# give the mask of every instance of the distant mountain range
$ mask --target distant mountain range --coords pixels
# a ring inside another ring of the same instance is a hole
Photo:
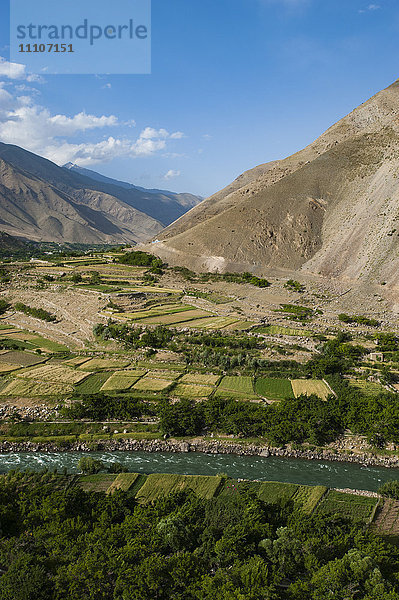
[[[151,251],[173,264],[184,265],[195,270],[244,271],[265,274],[272,268],[303,272],[325,278],[337,278],[347,281],[366,281],[399,285],[399,80],[360,106],[329,129],[308,147],[285,159],[261,165],[245,173],[224,189],[204,201],[156,236],[161,241],[150,244]]]
[[[35,241],[98,243],[142,242],[156,235],[164,228],[200,202],[202,198],[189,194],[181,194],[160,190],[147,190],[128,183],[116,181],[89,170],[80,168],[69,163],[63,167],[14,145],[0,143],[0,230],[15,236]]]

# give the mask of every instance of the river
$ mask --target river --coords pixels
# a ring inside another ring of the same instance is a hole
[[[216,454],[188,453],[115,452],[91,452],[90,456],[102,461],[106,465],[116,460],[126,466],[131,472],[192,474],[213,475],[224,473],[234,478],[270,481],[277,481],[311,485],[324,485],[337,488],[347,488],[376,491],[381,484],[391,479],[399,479],[399,469],[388,469],[380,467],[368,467],[348,463],[302,460],[275,457],[243,456]],[[4,473],[12,469],[25,469],[40,470],[44,468],[61,472],[66,469],[68,473],[78,473],[77,464],[81,456],[88,453],[74,452],[51,453],[31,452],[19,453],[0,454],[0,472]]]

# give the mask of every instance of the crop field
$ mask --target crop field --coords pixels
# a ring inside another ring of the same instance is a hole
[[[100,391],[109,391],[126,390],[130,388],[134,383],[136,383],[141,376],[139,375],[135,375],[133,371],[131,375],[126,372],[115,372],[107,379],[100,389]]]
[[[367,395],[372,396],[378,395],[387,390],[379,383],[365,380],[356,380],[352,379],[354,380],[350,380],[350,386],[354,388],[358,389],[362,392]]]
[[[313,380],[297,379],[291,381],[293,392],[295,397],[302,395],[310,395],[314,394],[323,400],[327,400],[328,396],[331,395],[331,392],[327,385],[321,380]]]
[[[111,374],[110,372],[102,372],[96,373],[90,375],[76,386],[76,391],[80,394],[94,394],[100,392],[103,385],[107,380]]]
[[[191,384],[204,385],[208,385],[212,386],[217,384],[217,383],[220,378],[220,376],[212,374],[192,373],[184,374],[178,383]]]
[[[234,328],[234,324],[238,322],[238,318],[230,317],[207,316],[201,319],[196,319],[187,323],[187,327],[194,328],[210,330],[213,329],[222,329],[231,326],[231,328]]]
[[[198,496],[205,499],[210,499],[215,496],[222,482],[222,478],[217,476],[184,475],[160,474],[150,474],[144,484],[136,495],[136,499],[141,503],[148,503],[153,501],[160,497],[167,495],[171,493],[190,489]]]
[[[186,369],[186,365],[181,364],[177,363],[170,363],[151,361],[138,361],[137,363],[138,367],[146,369],[169,370],[179,372],[184,372]]]
[[[375,507],[378,502],[378,498],[376,498],[338,492],[334,490],[330,490],[323,500],[320,503],[317,510],[324,513],[341,515],[353,520],[358,521],[369,522]]]
[[[206,398],[213,392],[214,388],[210,386],[190,384],[178,383],[176,387],[173,390],[173,395],[178,397],[194,399],[198,398]]]
[[[311,486],[301,485],[297,490],[292,497],[293,503],[301,507],[307,514],[313,513],[317,506],[328,490],[328,488],[324,486]]]
[[[233,392],[237,394],[245,396],[248,395],[254,395],[253,378],[248,376],[224,376],[220,384],[218,389],[224,391]]]
[[[398,538],[399,536],[399,501],[392,498],[385,498],[380,502],[382,502],[377,511],[375,520],[373,522],[373,529],[382,535]]]
[[[91,359],[88,357],[84,357],[78,356],[71,359],[65,361],[64,364],[71,366],[79,366],[86,362],[87,362]]]
[[[37,380],[38,381],[61,383],[65,383],[73,385],[78,383],[88,376],[88,374],[80,372],[71,368],[62,366],[62,365],[47,364],[45,365],[30,369],[29,371],[24,371],[17,375],[19,377]]]
[[[14,379],[0,392],[0,395],[5,396],[9,395],[14,396],[30,397],[33,396],[53,396],[67,394],[71,393],[73,391],[73,387],[69,385],[60,383],[39,382],[23,379]]]
[[[158,391],[162,391],[166,389],[170,386],[172,382],[171,380],[159,379],[148,377],[144,377],[137,382],[137,383],[133,385],[131,389],[145,391],[152,391],[154,392]]]
[[[178,314],[184,312],[192,311],[193,307],[192,306],[174,303],[166,303],[168,304],[163,304],[150,308],[127,313],[124,314],[136,320],[144,319],[152,317],[156,317],[165,315],[170,314]]]
[[[85,371],[95,371],[99,370],[124,368],[130,364],[130,360],[122,359],[120,360],[116,359],[94,358],[84,363],[78,368]]]
[[[203,317],[208,317],[210,313],[197,309],[194,309],[181,312],[174,312],[171,314],[166,314],[155,317],[151,317],[143,319],[139,319],[138,322],[144,324],[178,325],[178,324],[202,318]]]
[[[3,361],[9,364],[14,364],[26,367],[42,363],[47,359],[28,352],[16,351],[10,351],[0,355],[0,361]]]
[[[118,476],[114,474],[97,474],[95,475],[87,475],[79,477],[78,484],[84,491],[89,492],[107,492],[107,491]]]
[[[161,379],[173,381],[180,377],[180,373],[179,372],[175,372],[171,370],[152,370],[146,375],[150,378]]]
[[[265,482],[260,485],[258,492],[258,497],[262,500],[268,503],[273,504],[277,503],[286,504],[290,501],[300,486],[293,484],[289,483],[271,482]]]
[[[255,392],[259,395],[268,399],[273,400],[281,400],[286,398],[290,398],[294,397],[292,386],[290,381],[285,379],[269,378],[257,378],[255,384]]]
[[[0,373],[8,373],[16,370],[20,368],[22,368],[18,365],[12,364],[8,364],[4,362],[0,361]]]
[[[138,473],[120,473],[112,482],[106,492],[107,494],[111,494],[117,490],[128,491],[140,476]]]

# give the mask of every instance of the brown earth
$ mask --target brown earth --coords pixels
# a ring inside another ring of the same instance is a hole
[[[399,83],[398,81],[360,106],[328,130],[307,148],[283,160],[259,166],[243,174],[231,184],[187,213],[157,236],[160,240],[144,247],[174,265],[183,265],[198,271],[249,271],[267,276],[272,272],[284,274],[295,272],[321,280],[337,280],[348,285],[380,286],[384,282],[395,292],[394,305],[397,301],[399,281],[399,132]]]

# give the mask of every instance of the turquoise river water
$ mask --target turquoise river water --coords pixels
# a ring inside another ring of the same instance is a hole
[[[255,480],[288,482],[311,485],[325,485],[329,487],[358,489],[376,491],[381,484],[390,479],[399,479],[399,469],[388,469],[380,467],[367,467],[349,463],[301,460],[275,457],[246,456],[194,453],[109,452],[93,452],[89,455],[100,460],[106,465],[116,460],[127,466],[130,472],[155,473],[168,473],[213,475],[224,473],[232,477]],[[87,454],[78,452],[48,453],[30,452],[32,453],[12,453],[0,454],[0,473],[4,473],[12,469],[27,469],[40,470],[44,468],[61,472],[65,469],[70,473],[78,473],[77,464],[81,456]]]

